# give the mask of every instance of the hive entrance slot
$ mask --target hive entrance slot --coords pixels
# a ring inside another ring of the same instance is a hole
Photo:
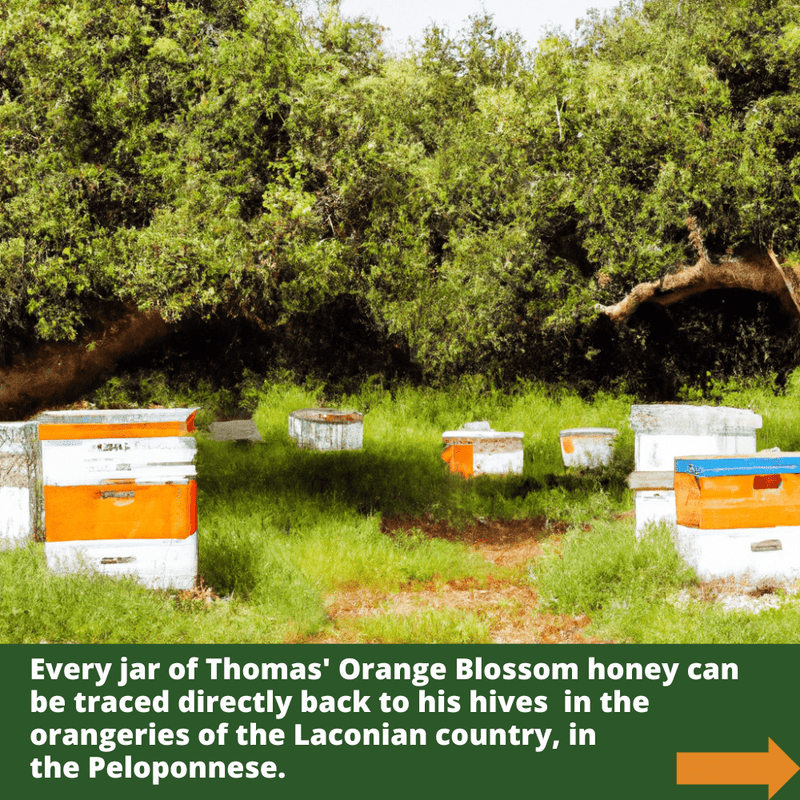
[[[780,540],[776,539],[771,539],[751,544],[751,552],[765,552],[782,550],[782,544]]]
[[[782,482],[781,475],[777,474],[768,474],[766,475],[756,475],[753,479],[753,489],[757,490],[770,489],[777,489],[781,487]]]

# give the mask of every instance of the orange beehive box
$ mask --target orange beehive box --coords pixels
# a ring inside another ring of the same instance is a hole
[[[120,483],[83,486],[45,486],[46,542],[130,539],[185,539],[197,530],[196,499],[196,481],[188,481],[184,484],[146,485],[125,481]]]
[[[753,455],[688,457],[676,458],[674,482],[677,523],[682,526],[700,529],[729,529],[764,528],[800,525],[800,453],[767,453]]]
[[[197,572],[197,500],[195,459],[196,443],[191,435],[195,409],[154,409],[150,410],[49,412],[39,417],[44,503],[45,553],[52,569],[65,573],[87,565],[107,574],[132,574],[148,587],[192,588]]]

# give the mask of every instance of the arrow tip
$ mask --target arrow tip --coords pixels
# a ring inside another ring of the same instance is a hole
[[[770,737],[769,739],[769,762],[768,797],[771,799],[800,768]]]

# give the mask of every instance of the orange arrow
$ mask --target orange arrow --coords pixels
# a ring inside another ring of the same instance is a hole
[[[677,784],[732,785],[767,784],[770,799],[800,768],[770,737],[768,753],[677,753]]]

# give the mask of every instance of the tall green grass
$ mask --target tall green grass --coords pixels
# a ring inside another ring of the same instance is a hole
[[[207,604],[201,600],[183,599],[176,593],[150,591],[127,579],[117,579],[81,572],[64,576],[52,574],[46,565],[42,545],[32,545],[0,554],[0,641],[7,643],[129,643],[156,642],[183,643],[236,641],[246,643],[282,641],[294,629],[290,617],[266,614],[255,605],[232,600]]]
[[[601,524],[587,532],[574,528],[530,568],[530,578],[537,586],[544,607],[558,613],[588,614],[593,621],[587,632],[604,639],[636,643],[800,643],[800,598],[782,596],[782,607],[762,610],[726,610],[692,589],[698,584],[695,574],[678,558],[667,526],[654,527],[637,540],[631,523]]]
[[[759,611],[733,610],[726,611],[711,602],[699,599],[686,603],[680,603],[668,595],[659,601],[648,604],[628,605],[622,604],[610,606],[597,615],[591,628],[592,632],[601,637],[613,636],[615,640],[639,643],[663,643],[738,644],[795,644],[800,642],[800,609],[798,600],[790,598],[781,607]]]
[[[632,519],[620,524],[598,523],[589,531],[572,528],[558,545],[546,546],[546,554],[530,574],[537,584],[541,599],[545,605],[560,612],[573,614],[595,612],[611,605],[626,605],[649,604],[680,588],[696,581],[692,572],[681,560],[673,545],[669,529],[665,526],[654,527],[637,540]]]

